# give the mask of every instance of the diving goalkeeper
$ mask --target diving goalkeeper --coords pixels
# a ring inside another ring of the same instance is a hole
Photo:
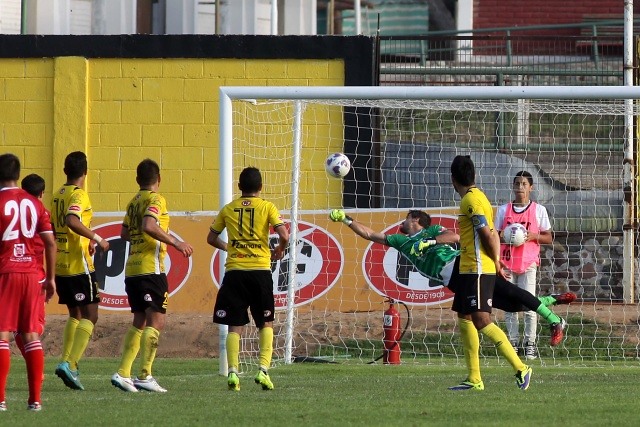
[[[395,248],[426,278],[441,283],[455,293],[456,289],[456,281],[451,279],[453,268],[459,257],[459,251],[449,245],[459,242],[459,235],[440,225],[431,225],[431,217],[425,212],[418,210],[410,210],[401,226],[399,234],[386,234],[377,232],[362,224],[355,221],[342,210],[335,209],[331,211],[329,216],[332,221],[344,223],[358,235],[367,240]],[[549,323],[551,332],[550,346],[555,346],[561,342],[566,322],[547,307],[556,304],[567,304],[576,299],[575,294],[570,292],[559,295],[536,297],[497,275],[493,297],[493,307],[508,312],[515,312],[531,310],[536,312]]]

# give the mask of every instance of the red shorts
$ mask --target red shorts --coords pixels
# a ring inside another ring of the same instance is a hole
[[[17,331],[24,333],[28,333],[32,332],[41,333],[43,325],[44,315],[43,292],[40,274],[24,273],[10,273],[8,274],[0,274],[0,306],[3,308],[0,311],[0,331],[4,332]]]

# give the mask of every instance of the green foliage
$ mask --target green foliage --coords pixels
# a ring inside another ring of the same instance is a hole
[[[636,406],[638,367],[616,366],[599,367],[583,363],[579,366],[542,366],[536,360],[531,388],[523,392],[516,388],[511,368],[493,360],[481,363],[485,392],[451,392],[446,389],[463,379],[466,372],[462,362],[448,361],[445,367],[442,363],[412,362],[397,366],[343,362],[339,364],[294,364],[273,368],[270,373],[276,387],[274,391],[265,392],[253,382],[254,371],[241,374],[241,392],[228,392],[225,378],[217,375],[217,363],[212,360],[158,359],[154,367],[157,380],[170,391],[164,394],[142,393],[125,393],[112,387],[109,379],[119,363],[114,359],[84,359],[80,368],[85,391],[69,391],[53,373],[55,360],[49,360],[43,394],[43,412],[31,413],[26,410],[27,391],[24,364],[20,358],[14,358],[7,391],[8,412],[0,413],[0,424],[10,426],[178,426],[249,425],[272,426],[300,425],[309,426],[354,425],[370,426],[455,425],[552,425],[575,426],[632,425],[637,424]]]

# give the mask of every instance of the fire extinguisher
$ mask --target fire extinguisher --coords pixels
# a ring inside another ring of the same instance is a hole
[[[383,343],[384,347],[383,360],[383,364],[400,364],[400,357],[401,353],[399,341],[401,337],[400,324],[400,314],[395,307],[395,301],[389,297],[389,308],[384,312],[383,319]]]

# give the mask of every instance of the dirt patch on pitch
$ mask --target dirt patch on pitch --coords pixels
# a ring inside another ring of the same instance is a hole
[[[158,357],[178,357],[203,358],[217,356],[218,341],[217,336],[217,327],[211,322],[211,317],[199,314],[176,314],[167,316],[167,321],[165,329],[161,334],[158,353]],[[127,316],[104,315],[99,318],[91,341],[86,351],[85,356],[102,357],[120,357],[123,336],[131,325],[131,318]],[[62,333],[68,316],[60,315],[49,315],[47,319],[46,330],[42,340],[46,355],[51,356],[60,356],[62,347]]]

